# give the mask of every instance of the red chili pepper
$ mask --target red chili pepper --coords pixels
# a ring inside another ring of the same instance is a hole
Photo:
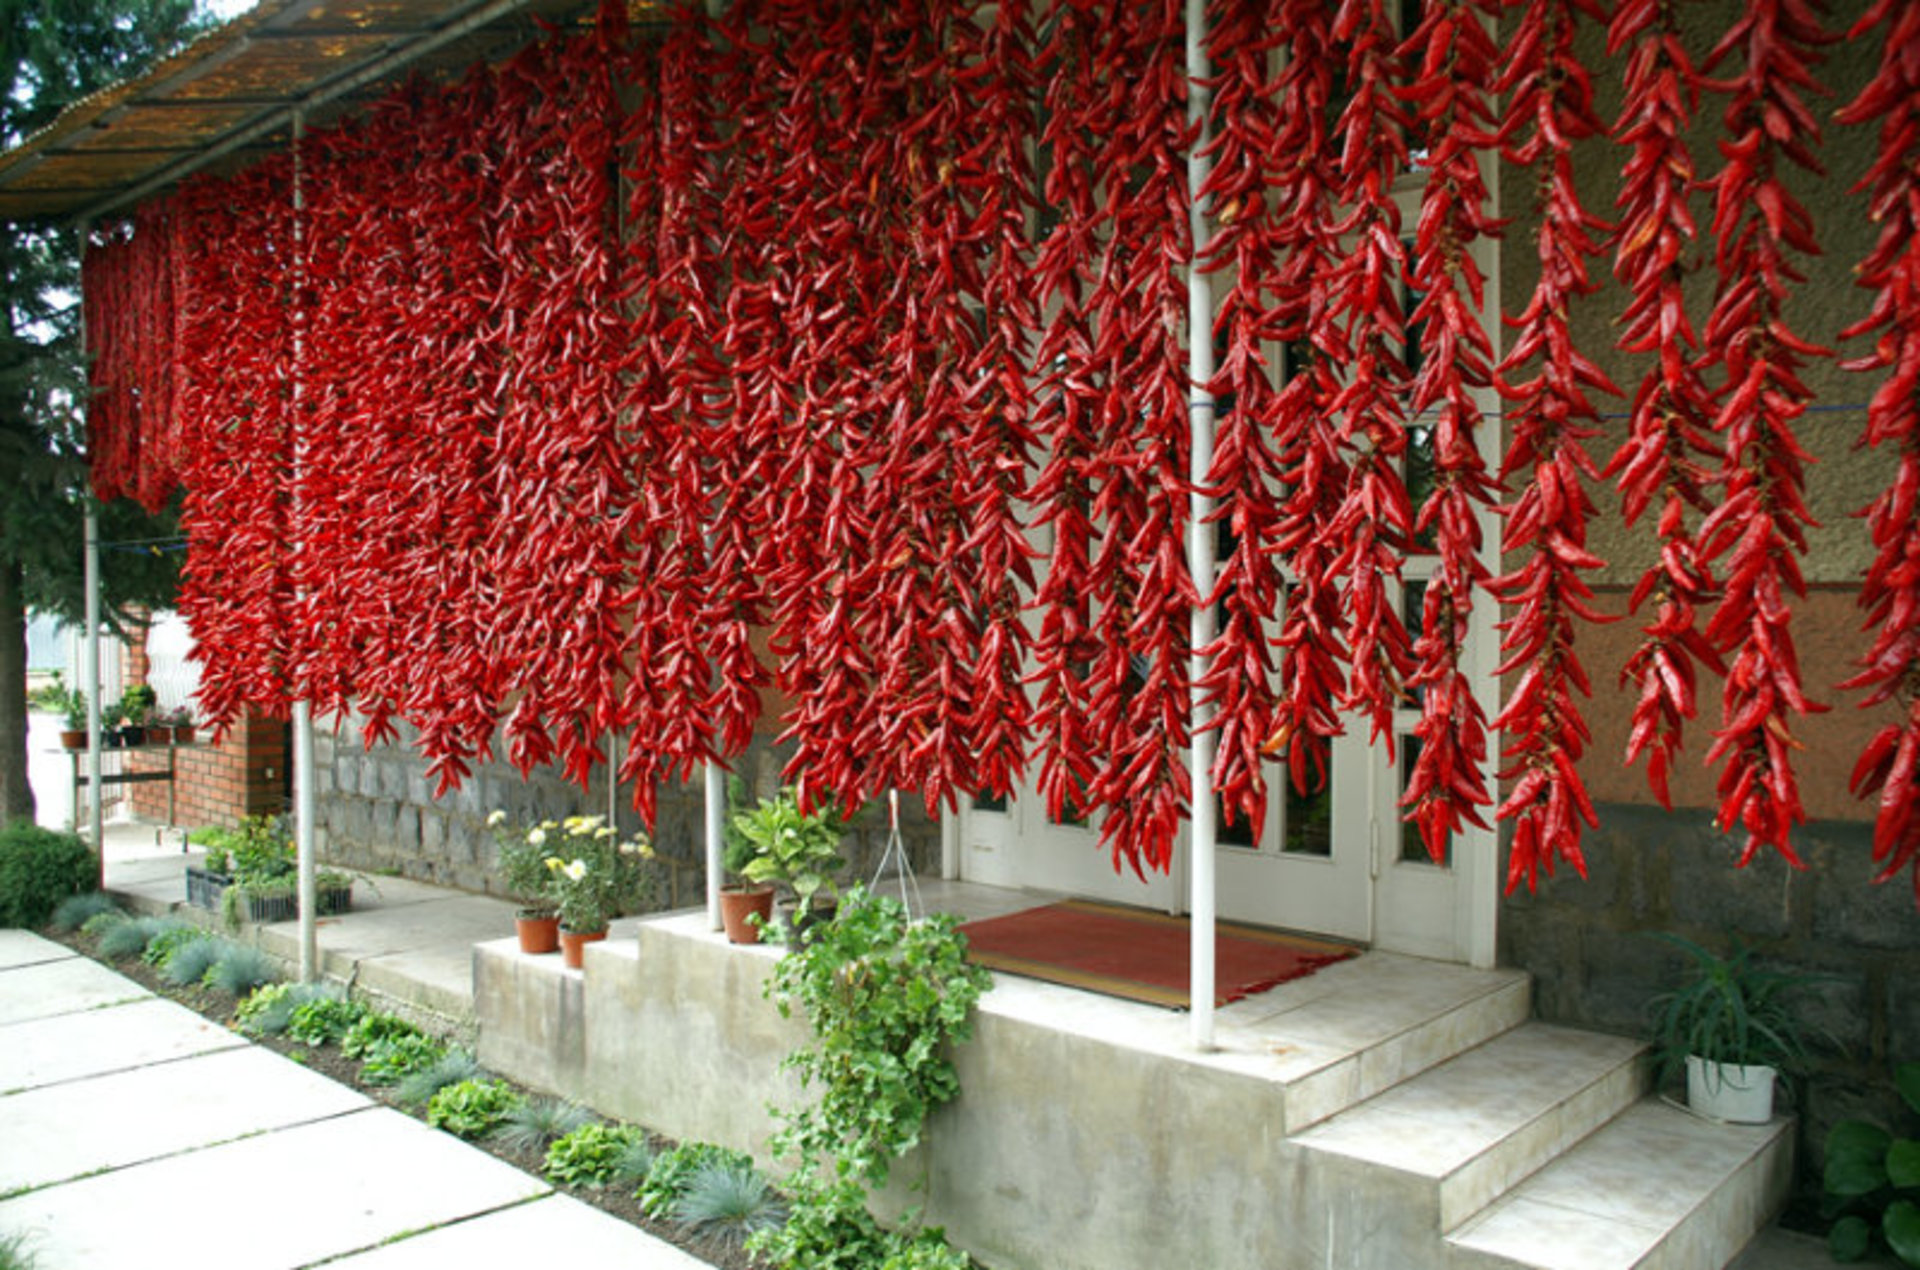
[[[1814,523],[1804,504],[1806,454],[1791,431],[1811,394],[1798,375],[1805,358],[1827,354],[1790,333],[1780,313],[1780,300],[1796,273],[1787,252],[1816,253],[1809,215],[1782,183],[1783,163],[1820,171],[1809,147],[1820,131],[1801,94],[1812,86],[1818,46],[1830,41],[1805,6],[1793,0],[1755,0],[1719,41],[1703,67],[1708,72],[1738,49],[1744,56],[1729,82],[1722,170],[1712,178],[1718,291],[1704,334],[1703,366],[1725,368],[1714,428],[1722,435],[1724,496],[1699,527],[1696,550],[1703,565],[1723,560],[1723,594],[1703,637],[1730,660],[1724,692],[1722,722],[1707,761],[1727,759],[1719,781],[1721,830],[1744,827],[1747,835],[1739,863],[1745,866],[1763,844],[1773,847],[1798,868],[1802,864],[1788,839],[1792,826],[1804,819],[1791,759],[1793,717],[1826,708],[1808,700],[1802,691],[1785,593],[1805,594],[1796,554],[1806,549],[1804,529]]]
[[[1839,687],[1864,692],[1863,709],[1893,702],[1896,717],[1877,731],[1856,764],[1851,786],[1858,797],[1877,796],[1873,858],[1883,867],[1876,880],[1885,882],[1906,868],[1912,871],[1916,902],[1920,905],[1920,801],[1916,770],[1920,765],[1920,10],[1889,0],[1879,0],[1848,34],[1855,40],[1877,25],[1887,25],[1881,61],[1873,80],[1836,117],[1845,124],[1880,122],[1876,160],[1856,188],[1869,193],[1869,212],[1882,226],[1876,246],[1859,270],[1859,283],[1875,296],[1869,316],[1842,333],[1845,339],[1878,333],[1870,353],[1843,364],[1848,371],[1888,371],[1871,399],[1862,443],[1891,450],[1897,461],[1889,486],[1864,510],[1876,551],[1861,590],[1860,603],[1875,634],[1858,673]]]
[[[1495,674],[1513,676],[1506,703],[1494,722],[1504,735],[1502,778],[1510,787],[1497,815],[1514,822],[1507,881],[1509,892],[1564,860],[1585,876],[1581,826],[1598,824],[1577,766],[1590,736],[1575,695],[1589,695],[1588,679],[1574,649],[1577,620],[1600,620],[1581,572],[1603,563],[1586,549],[1587,525],[1594,509],[1583,482],[1597,474],[1583,443],[1599,432],[1588,390],[1619,392],[1596,365],[1576,352],[1566,318],[1574,298],[1596,291],[1586,262],[1601,250],[1595,236],[1607,227],[1581,207],[1574,184],[1573,145],[1603,131],[1593,112],[1591,82],[1574,51],[1578,16],[1602,17],[1593,0],[1530,0],[1520,17],[1497,88],[1508,97],[1499,137],[1506,160],[1535,168],[1538,280],[1499,372],[1513,432],[1499,478],[1521,490],[1505,514],[1504,551],[1525,554],[1518,568],[1490,584],[1512,611],[1502,624],[1504,661]]]
[[[1470,251],[1476,240],[1499,232],[1488,214],[1478,152],[1492,142],[1490,89],[1503,61],[1488,32],[1501,16],[1495,0],[1455,0],[1429,5],[1402,51],[1416,71],[1401,92],[1414,110],[1430,150],[1409,278],[1421,295],[1411,316],[1422,343],[1420,368],[1412,383],[1408,412],[1429,435],[1434,487],[1418,511],[1415,528],[1432,535],[1438,566],[1426,586],[1420,632],[1413,648],[1419,664],[1406,683],[1420,693],[1422,717],[1414,729],[1422,744],[1402,798],[1435,860],[1444,859],[1449,836],[1464,823],[1485,826],[1477,809],[1491,802],[1482,766],[1486,752],[1484,711],[1461,664],[1475,592],[1488,584],[1477,511],[1492,504],[1495,491],[1477,442],[1482,413],[1474,392],[1493,383],[1491,342],[1482,324],[1483,279]]]

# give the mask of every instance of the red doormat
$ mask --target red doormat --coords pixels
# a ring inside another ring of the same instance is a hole
[[[1189,1007],[1190,922],[1185,918],[1084,901],[1065,901],[1000,917],[968,922],[960,928],[969,938],[971,961],[991,968],[1178,1010]],[[1216,925],[1216,1004],[1222,1005],[1268,989],[1354,955],[1353,947],[1229,923]]]

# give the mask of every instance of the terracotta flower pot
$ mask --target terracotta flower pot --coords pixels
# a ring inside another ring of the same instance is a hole
[[[578,969],[582,967],[585,944],[605,940],[609,931],[604,927],[596,931],[586,932],[574,932],[563,928],[559,929],[558,935],[565,967]]]
[[[69,750],[78,750],[86,748],[88,734],[85,729],[78,730],[62,730],[60,736],[63,747]]]
[[[761,942],[761,928],[747,919],[757,913],[763,924],[771,918],[775,892],[769,885],[751,889],[736,887],[723,888],[720,893],[721,915],[725,932],[730,942],[737,944],[756,944]]]
[[[516,914],[515,924],[521,952],[529,954],[549,954],[559,949],[559,918],[553,914],[542,914],[536,911]]]

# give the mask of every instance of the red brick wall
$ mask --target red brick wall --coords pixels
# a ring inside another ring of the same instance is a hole
[[[206,733],[198,733],[193,745],[175,748],[174,823],[181,826],[232,825],[246,815],[273,814],[285,809],[288,777],[287,726],[281,722],[251,716],[232,729],[220,745],[211,744]],[[167,812],[167,785],[161,782],[132,785],[135,812],[144,819],[164,820]],[[159,750],[145,750],[130,755],[127,760],[134,771],[166,771],[167,754]]]

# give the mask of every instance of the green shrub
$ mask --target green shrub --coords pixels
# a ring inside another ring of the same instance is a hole
[[[464,1139],[477,1139],[493,1131],[520,1097],[514,1089],[504,1081],[494,1080],[467,1079],[447,1086],[434,1093],[428,1103],[426,1118],[429,1126],[442,1129]]]
[[[1883,1246],[1905,1266],[1920,1267],[1920,1140],[1898,1137],[1879,1125],[1857,1120],[1836,1122],[1826,1138],[1825,1216],[1839,1218],[1829,1233],[1829,1249],[1835,1261],[1857,1262]],[[1906,1063],[1895,1069],[1896,1085],[1909,1108],[1920,1114],[1920,1063]]]
[[[549,1096],[532,1096],[521,1101],[506,1114],[493,1136],[501,1145],[514,1150],[545,1150],[551,1143],[595,1119],[591,1111],[577,1103]],[[636,1179],[646,1173],[643,1167],[635,1172]]]
[[[317,1046],[338,1043],[366,1013],[366,1007],[335,992],[302,1002],[291,1012],[285,1032],[289,1038],[306,1045]]]
[[[99,891],[92,891],[68,897],[55,906],[49,923],[55,931],[68,932],[84,928],[88,922],[101,915],[110,913],[124,916],[110,895]]]
[[[119,960],[141,956],[152,939],[176,923],[177,919],[144,916],[106,925],[100,933],[96,946],[101,955],[110,959]]]
[[[141,955],[142,960],[149,966],[158,968],[164,965],[175,949],[204,936],[203,929],[183,920],[171,919],[151,937]]]
[[[419,1029],[402,1018],[388,1013],[374,1012],[367,1014],[349,1028],[341,1040],[340,1047],[346,1057],[357,1060],[366,1060],[384,1043],[404,1037],[418,1037],[422,1035]]]
[[[0,927],[37,927],[46,923],[61,900],[93,890],[99,885],[97,859],[78,835],[45,830],[24,819],[0,828]]]
[[[252,945],[227,943],[219,958],[208,970],[203,980],[206,986],[234,997],[242,997],[255,989],[276,979],[279,973],[279,964],[271,955]]]
[[[81,923],[80,932],[83,936],[95,942],[96,948],[107,931],[133,920],[128,914],[118,909],[114,908],[90,916]]]
[[[681,1144],[660,1153],[655,1158],[637,1195],[644,1213],[655,1219],[666,1219],[695,1176],[704,1166],[715,1163],[750,1170],[754,1163],[747,1153],[708,1143],[694,1142]]]
[[[361,1079],[370,1085],[393,1085],[413,1073],[429,1067],[438,1061],[446,1052],[443,1044],[414,1030],[375,1042],[365,1055],[361,1071]]]
[[[671,1209],[672,1219],[700,1237],[712,1239],[732,1248],[742,1247],[753,1234],[779,1226],[785,1219],[785,1205],[766,1177],[756,1169],[714,1159],[697,1168]]]
[[[433,1062],[406,1073],[395,1083],[395,1096],[398,1101],[409,1106],[425,1105],[440,1091],[448,1086],[479,1077],[482,1073],[476,1058],[471,1051],[457,1047],[446,1048]]]
[[[645,1131],[637,1126],[595,1122],[584,1125],[556,1141],[549,1147],[544,1164],[545,1176],[554,1183],[575,1186],[601,1187],[616,1179],[620,1159],[633,1141],[645,1142]]]
[[[216,936],[201,931],[196,937],[176,946],[159,969],[160,979],[179,988],[201,983],[210,969],[226,954],[228,942]]]

